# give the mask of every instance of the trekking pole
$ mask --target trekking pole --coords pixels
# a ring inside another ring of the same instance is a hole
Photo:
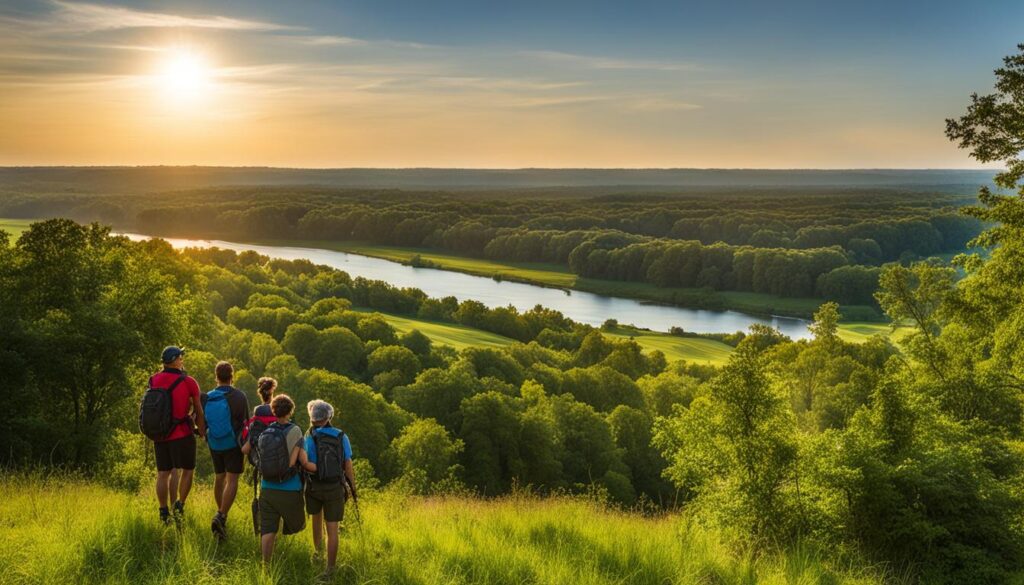
[[[352,494],[353,506],[357,528],[359,535],[362,552],[364,559],[366,556],[366,543],[365,534],[359,511],[358,501],[353,483],[349,477],[345,474],[345,480]]]

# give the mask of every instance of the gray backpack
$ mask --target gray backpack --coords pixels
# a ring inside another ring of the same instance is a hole
[[[257,448],[258,468],[263,478],[278,483],[286,481],[296,474],[296,468],[290,465],[290,451],[287,444],[287,435],[293,424],[282,425],[276,422],[270,425],[258,435],[256,444]]]

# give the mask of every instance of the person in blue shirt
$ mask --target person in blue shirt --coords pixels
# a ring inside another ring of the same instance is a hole
[[[316,465],[308,461],[301,429],[291,421],[295,405],[293,400],[285,394],[274,396],[270,406],[277,419],[270,428],[277,427],[277,431],[284,433],[289,467],[294,469],[286,479],[275,481],[264,477],[260,482],[259,513],[262,556],[264,563],[270,563],[277,533],[283,523],[283,534],[287,535],[297,533],[305,527],[305,513],[303,507],[302,480],[297,470],[301,469],[311,472],[316,472]],[[252,448],[252,443],[247,441],[241,449],[246,456]],[[259,448],[263,449],[263,435],[261,435]],[[261,453],[266,459],[271,459],[267,453]]]
[[[202,404],[207,423],[207,434],[206,438],[210,451],[215,474],[214,495],[218,510],[211,523],[212,532],[219,541],[227,537],[226,525],[228,514],[234,502],[237,492],[239,478],[243,471],[245,458],[240,449],[239,438],[245,427],[249,409],[246,395],[232,386],[234,371],[233,366],[224,360],[215,366],[215,376],[219,386],[202,396]]]
[[[324,521],[326,522],[327,542],[327,561],[326,576],[333,573],[337,558],[339,524],[343,517],[347,486],[356,501],[355,482],[351,446],[347,435],[340,429],[330,426],[335,410],[329,403],[318,399],[307,404],[311,427],[305,438],[305,446],[309,462],[316,465],[318,473],[312,474],[306,486],[306,512],[312,516],[313,540],[317,555],[322,553]]]

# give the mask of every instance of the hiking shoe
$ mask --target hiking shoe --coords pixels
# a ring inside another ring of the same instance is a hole
[[[160,519],[161,523],[165,525],[170,525],[171,521],[170,513],[168,509],[165,507],[159,509]]]
[[[181,529],[184,521],[184,503],[179,501],[174,503],[172,511],[172,517],[176,528]]]
[[[221,541],[225,540],[227,536],[226,527],[226,518],[218,511],[211,522],[211,529],[214,536],[217,540]]]

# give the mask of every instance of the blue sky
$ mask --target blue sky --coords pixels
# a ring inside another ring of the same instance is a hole
[[[993,68],[1024,39],[1024,2],[909,2],[814,3],[810,2],[294,2],[89,2],[15,0],[0,5],[0,164],[246,164],[296,166],[623,167],[912,168],[978,166],[943,137],[943,119],[961,113],[971,92],[991,89]]]

